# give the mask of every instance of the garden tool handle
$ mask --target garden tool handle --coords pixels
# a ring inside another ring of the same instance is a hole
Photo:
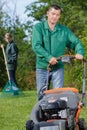
[[[8,69],[6,56],[4,48],[4,46],[1,47],[3,52],[5,63],[7,72],[8,78],[10,81],[10,77]]]

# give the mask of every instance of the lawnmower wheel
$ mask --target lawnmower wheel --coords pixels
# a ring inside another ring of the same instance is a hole
[[[78,122],[79,128],[79,130],[86,130],[86,127],[84,118],[80,118]]]
[[[26,130],[32,130],[34,125],[34,122],[32,120],[28,120],[26,123]]]

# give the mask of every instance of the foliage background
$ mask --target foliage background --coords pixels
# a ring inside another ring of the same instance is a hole
[[[56,3],[60,5],[63,9],[62,17],[61,18],[60,22],[65,25],[69,27],[81,40],[83,43],[85,49],[86,55],[85,53],[85,58],[87,58],[87,45],[86,47],[87,39],[87,4],[86,0],[75,0],[77,1],[69,0],[37,0],[37,2],[33,2],[32,4],[26,6],[25,13],[27,13],[27,16],[29,20],[25,23],[21,23],[21,22],[18,17],[14,16],[13,18],[9,16],[6,12],[3,12],[3,1],[1,0],[0,3],[0,44],[2,44],[6,45],[4,38],[5,33],[9,31],[10,32],[12,33],[15,41],[19,49],[18,66],[16,75],[19,87],[24,90],[29,90],[36,89],[35,74],[35,64],[36,58],[31,46],[32,36],[32,28],[35,22],[45,19],[46,15],[45,15],[48,8],[50,4]],[[65,82],[65,86],[70,86],[79,87],[79,89],[81,89],[82,79],[82,66],[81,62],[75,62],[76,66],[76,67],[68,67],[69,70],[68,71],[66,66],[65,69],[65,78],[66,76]],[[7,77],[6,70],[5,66],[2,51],[0,47],[0,90],[2,90],[8,79]]]

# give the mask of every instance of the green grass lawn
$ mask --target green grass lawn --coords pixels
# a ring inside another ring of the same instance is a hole
[[[22,95],[22,97],[4,98],[0,98],[0,130],[25,130],[25,125],[27,120],[29,119],[31,111],[34,105],[37,101],[37,96],[36,91],[27,91],[29,92],[24,92],[25,94],[24,98]],[[81,117],[85,117],[84,118],[86,121],[87,124],[87,107],[84,107],[81,113]]]
[[[0,130],[25,130],[25,124],[27,119],[28,121],[30,114],[30,113],[34,105],[37,100],[36,91],[28,91],[30,92],[25,92],[25,96],[23,97],[24,96],[20,97],[6,98],[0,98]]]

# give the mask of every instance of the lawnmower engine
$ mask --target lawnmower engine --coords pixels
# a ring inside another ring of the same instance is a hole
[[[55,125],[59,125],[58,126],[57,130],[74,130],[75,126],[76,126],[75,121],[75,117],[74,119],[75,115],[75,111],[74,110],[72,114],[72,112],[69,108],[67,104],[66,98],[65,100],[63,99],[59,99],[54,96],[49,97],[47,100],[43,100],[39,106],[39,115],[38,113],[39,117],[39,120],[42,121],[41,123],[40,121],[41,126],[43,124],[42,122],[45,121],[44,124],[45,125],[49,126],[47,125],[50,124],[48,125],[56,124],[54,125],[53,129],[54,130],[55,130],[57,126],[55,126]],[[49,127],[49,130],[52,129],[51,127]]]
[[[68,115],[68,113],[67,102],[64,100],[48,99],[50,100],[46,100],[42,102],[39,106],[39,116],[41,120],[45,120],[46,122],[46,120],[59,119],[64,119],[62,118],[66,119]]]

